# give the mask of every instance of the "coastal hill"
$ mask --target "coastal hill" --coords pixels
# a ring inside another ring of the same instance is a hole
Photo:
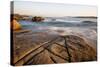
[[[22,20],[26,20],[36,22],[40,22],[44,20],[44,17],[38,16],[32,16],[26,15],[14,14],[10,14],[13,15],[13,19],[18,20],[16,21]]]

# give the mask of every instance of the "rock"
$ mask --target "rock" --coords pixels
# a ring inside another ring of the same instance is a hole
[[[32,18],[32,21],[35,22],[40,22],[44,20],[44,18],[39,16],[36,16]]]
[[[15,34],[14,41],[14,46],[17,46],[13,48],[16,49],[16,47],[20,49],[14,51],[15,55],[14,54],[14,59],[16,59],[16,57],[19,57],[23,55],[27,52],[36,47],[39,47],[37,46],[44,44],[42,43],[49,41],[46,38],[48,37],[50,41],[50,42],[45,44],[37,49],[35,50],[37,51],[32,51],[32,54],[31,52],[22,59],[23,60],[18,61],[19,59],[17,58],[18,63],[20,63],[20,64],[15,63],[14,65],[26,65],[41,64],[46,64],[61,63],[69,63],[69,57],[72,58],[70,60],[72,62],[81,62],[92,61],[96,61],[97,59],[97,53],[96,48],[93,47],[89,42],[85,40],[86,39],[78,36],[72,35],[68,35],[64,37],[66,38],[64,39],[63,37],[59,37],[58,35],[58,38],[57,38],[53,36],[47,35],[45,33],[45,37],[37,35],[37,36],[32,33],[29,33],[29,31],[26,35],[25,33],[23,34]],[[67,49],[68,48],[70,55],[70,56],[68,54]],[[65,43],[65,39],[66,39],[66,45]],[[19,62],[23,61],[23,63],[21,63]],[[67,47],[66,46],[67,43]],[[53,38],[50,38],[51,37]],[[19,48],[20,47],[22,48]],[[28,61],[25,61],[26,60]]]
[[[82,21],[82,23],[95,23],[97,22],[89,21]]]
[[[20,30],[21,29],[21,25],[14,19],[13,21],[12,19],[11,25],[12,23],[11,28],[11,29],[16,30]]]

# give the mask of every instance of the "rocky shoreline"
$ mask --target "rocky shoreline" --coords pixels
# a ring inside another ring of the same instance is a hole
[[[43,32],[40,33],[36,32],[29,31],[25,32],[13,32],[13,55],[11,56],[15,57],[13,59],[13,64],[16,65],[25,65],[40,64],[45,64],[60,63],[67,63],[69,62],[68,59],[69,57],[67,52],[66,51],[65,41],[61,36],[55,35],[51,35],[47,33]],[[78,36],[72,35],[67,35],[65,39],[66,39],[66,44],[69,46],[67,47],[69,50],[69,52],[71,56],[70,62],[77,62],[90,61],[96,61],[97,59],[97,55],[96,46],[95,49],[92,45],[91,47],[91,43],[86,41],[85,39],[84,41],[84,38]],[[39,46],[45,42],[47,42],[51,40],[55,42],[47,44],[46,44],[42,46],[37,50],[35,50],[40,52],[33,52],[33,54],[36,53],[36,55],[33,56],[31,55],[27,58],[31,60],[29,60],[25,61],[23,58],[22,62],[24,63],[17,63],[19,64],[15,63],[24,55],[29,51],[33,49],[34,49]]]

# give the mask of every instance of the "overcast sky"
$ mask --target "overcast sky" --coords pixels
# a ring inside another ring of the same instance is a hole
[[[97,16],[97,7],[95,6],[83,5],[69,4],[65,4],[51,3],[46,3],[38,2],[24,1],[14,1],[14,13],[23,14],[28,15],[39,16],[54,17],[69,16]]]

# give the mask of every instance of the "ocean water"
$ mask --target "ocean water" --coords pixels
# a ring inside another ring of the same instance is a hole
[[[65,35],[75,35],[87,38],[87,39],[96,44],[97,38],[97,19],[95,18],[78,18],[66,17],[68,18],[64,17],[59,17],[61,18],[47,18],[42,22],[37,22],[39,23],[25,20],[21,20],[20,23],[23,27],[24,29],[28,29],[33,31],[34,32],[47,32],[49,34]]]

